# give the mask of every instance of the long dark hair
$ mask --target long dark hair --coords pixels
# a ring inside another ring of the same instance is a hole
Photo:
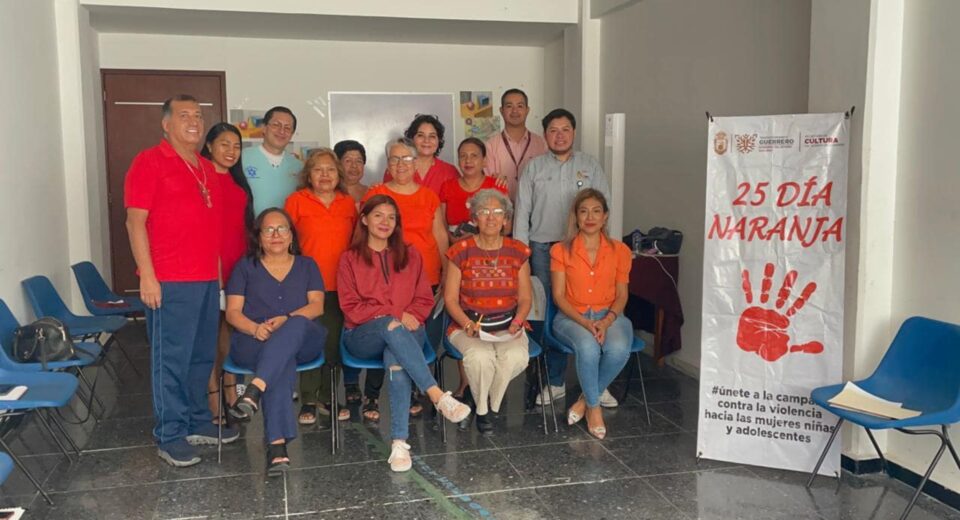
[[[244,219],[245,227],[248,233],[253,228],[254,224],[253,194],[245,175],[242,164],[242,159],[238,158],[237,162],[228,170],[230,175],[233,180],[247,195],[247,203],[244,212]],[[242,151],[242,137],[240,131],[232,124],[222,122],[212,126],[206,135],[205,142],[200,153],[204,157],[212,161],[212,154],[209,148],[215,140],[224,132],[231,132],[236,135],[241,144]]]
[[[301,253],[297,232],[288,213],[282,209],[277,207],[272,207],[264,210],[259,214],[252,228],[248,233],[248,255],[256,264],[264,253],[261,246],[260,239],[263,223],[266,216],[272,213],[279,213],[284,217],[290,230],[292,239],[288,251],[291,255],[300,255]]]
[[[409,253],[403,239],[401,215],[399,208],[394,199],[387,195],[379,194],[373,196],[364,203],[360,210],[359,217],[349,250],[353,251],[369,265],[373,265],[371,252],[368,244],[369,232],[367,227],[363,223],[363,218],[368,215],[378,206],[384,204],[392,206],[396,213],[396,226],[388,241],[388,249],[393,258],[394,272],[399,272],[406,267],[409,261]]]

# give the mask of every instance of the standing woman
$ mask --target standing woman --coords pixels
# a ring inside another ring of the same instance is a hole
[[[266,464],[268,476],[279,476],[289,467],[290,459],[285,446],[297,436],[297,422],[293,412],[291,399],[296,383],[296,366],[316,359],[321,353],[327,333],[314,320],[324,313],[324,285],[319,269],[312,258],[300,255],[296,232],[285,212],[278,208],[269,208],[261,213],[250,236],[250,255],[238,262],[227,288],[227,319],[235,330],[232,336],[231,358],[241,366],[255,372],[244,393],[228,411],[238,421],[247,421],[262,407],[264,412],[265,438],[268,444]]]
[[[241,160],[242,143],[240,131],[233,125],[221,122],[213,126],[207,133],[201,155],[213,162],[221,188],[222,196],[220,266],[221,288],[226,287],[235,264],[246,253],[248,233],[253,229],[254,221],[252,193],[243,171]],[[230,345],[230,329],[224,315],[221,311],[215,364],[208,383],[208,403],[216,424],[220,400],[230,407],[236,399],[236,375],[224,374],[225,395],[220,397],[219,376]]]
[[[445,181],[441,189],[439,195],[451,243],[462,238],[476,233],[477,222],[471,219],[471,209],[468,202],[472,196],[483,189],[496,189],[505,194],[508,193],[506,186],[498,184],[497,179],[484,174],[484,165],[486,154],[486,146],[481,140],[474,137],[468,137],[461,142],[458,148],[458,162],[462,176]],[[509,224],[505,229],[505,233],[509,234]]]
[[[609,211],[606,198],[599,190],[588,188],[580,191],[575,197],[569,217],[566,239],[553,245],[550,251],[551,259],[552,295],[559,310],[552,324],[554,336],[575,350],[577,372],[583,393],[568,412],[568,424],[573,425],[586,415],[589,434],[599,439],[604,439],[606,432],[600,406],[600,396],[626,364],[633,341],[633,325],[623,314],[628,297],[629,274],[632,263],[632,255],[628,247],[620,241],[611,240],[606,230]]]
[[[430,115],[417,114],[404,133],[404,137],[412,142],[415,147],[415,162],[413,166],[413,179],[417,184],[427,187],[437,195],[446,181],[457,178],[459,174],[454,166],[441,160],[438,156],[444,145],[444,136],[445,130],[443,125],[436,116]],[[388,184],[396,174],[389,167],[384,175],[383,182]]]
[[[428,367],[422,351],[426,336],[424,323],[433,305],[433,296],[423,268],[423,260],[417,249],[404,243],[402,222],[405,218],[394,200],[384,194],[370,196],[361,208],[359,224],[350,248],[341,258],[338,273],[341,306],[345,317],[344,344],[351,354],[362,359],[381,359],[389,372],[392,451],[388,460],[393,471],[408,471],[411,467],[410,447],[407,443],[410,401],[413,384],[427,395],[441,414],[450,421],[460,422],[470,415],[470,408],[439,388]]]
[[[343,179],[346,190],[358,203],[364,196],[370,187],[362,183],[366,160],[366,152],[364,146],[360,143],[354,140],[345,140],[337,143],[334,147],[334,151],[340,161],[344,171]]]
[[[355,200],[347,193],[343,185],[344,172],[335,152],[326,148],[319,148],[310,153],[300,174],[298,189],[287,198],[285,207],[300,238],[304,255],[311,257],[319,267],[324,283],[324,312],[318,321],[328,332],[325,348],[326,358],[331,364],[339,361],[339,339],[343,318],[337,295],[336,271],[341,255],[349,246],[357,219]],[[328,372],[319,368],[300,375],[301,408],[298,417],[299,424],[310,425],[317,423],[318,413],[329,416],[331,408],[330,396],[330,380]],[[350,408],[342,407],[337,420],[349,420]]]

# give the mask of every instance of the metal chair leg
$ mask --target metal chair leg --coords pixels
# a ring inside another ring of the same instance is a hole
[[[546,351],[544,348],[543,357],[543,361],[544,371],[547,376],[546,384],[545,387],[547,392],[547,396],[549,400],[549,405],[551,408],[551,414],[553,418],[554,432],[558,433],[559,431],[553,393],[551,384],[549,380],[549,365],[547,359]],[[541,394],[541,406],[546,408],[546,403],[543,403],[543,399]],[[541,344],[545,346],[545,343]]]
[[[331,362],[330,369],[330,389],[331,411],[331,454],[335,456],[337,447],[337,442],[339,435],[339,431],[340,427],[339,422],[338,380],[337,371],[335,365]]]
[[[434,370],[439,387],[443,390],[445,389],[444,378],[443,361],[446,356],[446,352],[444,350],[437,359]],[[441,442],[445,445],[447,441],[446,422],[442,417],[439,417],[439,426],[441,438]],[[441,414],[434,414],[435,416],[439,416]]]
[[[887,462],[876,440],[875,439],[871,430],[867,428],[864,428],[867,434],[881,461],[883,471],[886,472],[887,468]]]
[[[941,445],[930,465],[926,471],[911,498],[907,506],[900,517],[900,520],[906,520],[919,497],[924,487],[943,454],[946,448],[946,441],[941,437]]]
[[[545,356],[545,353],[541,352],[541,355],[536,357],[536,365],[535,369],[537,373],[537,381],[539,392],[543,393],[543,379],[541,371],[542,367],[541,358]],[[546,405],[541,406],[542,423],[544,435],[548,435],[548,424],[546,414]]]
[[[218,383],[218,402],[217,406],[218,426],[218,431],[217,454],[218,464],[222,463],[222,434],[224,418],[223,403],[224,397],[223,393],[224,389],[224,371],[222,368],[219,372]]]
[[[825,458],[831,446],[839,432],[844,419],[840,418],[836,424],[835,428],[821,454],[805,486],[807,489],[812,485]]]
[[[78,460],[82,455],[82,451],[75,442],[57,418],[56,414],[50,412],[50,418],[53,423],[71,446],[74,451],[76,452]]]
[[[70,464],[74,463],[68,451],[63,443],[55,433],[46,419],[44,418],[41,410],[37,408],[35,415],[42,426],[53,439],[62,453],[67,459]]]
[[[9,448],[5,441],[0,436],[0,447],[2,447],[4,451],[8,453],[15,464],[19,468],[38,491],[49,505],[54,506],[53,502],[47,493],[43,489],[40,484],[27,469],[19,459]]]
[[[642,371],[640,353],[636,352],[635,354],[636,358],[636,369],[639,375],[643,400],[644,407],[646,414],[648,425],[652,425],[652,424],[649,406],[647,399],[647,395],[645,389],[645,384],[644,377]]]
[[[113,334],[108,342],[113,340],[117,345],[118,349],[131,367],[138,378],[142,378],[142,374],[138,369],[122,343],[116,338],[116,334]]]
[[[100,399],[94,392],[94,388],[88,380],[81,367],[77,367],[77,374],[78,378],[85,386],[90,395],[90,400],[86,403],[89,409],[93,401],[97,403],[103,413],[106,413],[106,407]],[[92,407],[90,410],[92,411]]]

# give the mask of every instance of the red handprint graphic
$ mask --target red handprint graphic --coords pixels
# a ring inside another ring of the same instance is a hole
[[[798,274],[794,269],[787,273],[778,292],[774,310],[754,305],[747,308],[740,317],[737,335],[737,343],[740,348],[749,352],[754,352],[767,362],[774,362],[788,353],[799,352],[818,354],[824,350],[821,342],[814,341],[798,345],[788,345],[790,339],[786,330],[790,323],[790,318],[802,308],[816,289],[816,283],[811,282],[806,285],[799,296],[784,314],[780,313],[790,295]],[[764,304],[768,302],[775,266],[769,262],[765,267],[761,286],[760,303]],[[749,271],[745,269],[742,273],[743,290],[747,304],[754,303]]]

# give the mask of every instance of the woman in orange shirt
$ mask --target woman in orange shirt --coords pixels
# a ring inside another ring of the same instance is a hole
[[[340,257],[350,244],[357,219],[355,200],[349,195],[343,185],[344,173],[342,165],[333,151],[326,148],[319,148],[310,153],[300,174],[298,190],[288,197],[284,208],[290,216],[300,239],[303,254],[314,259],[320,269],[325,288],[324,301],[324,313],[318,320],[328,332],[325,347],[326,358],[330,364],[339,362],[339,337],[343,322],[343,316],[337,295],[336,275]],[[309,425],[317,423],[318,413],[329,415],[330,405],[329,401],[330,389],[329,373],[320,369],[300,374],[301,407],[298,419],[300,424]],[[350,416],[349,408],[342,407],[338,419],[347,420]]]
[[[442,264],[446,259],[445,254],[449,244],[445,223],[438,196],[430,189],[416,183],[414,179],[414,162],[417,156],[417,150],[412,141],[406,138],[399,138],[388,143],[386,147],[388,170],[392,177],[390,181],[370,187],[362,202],[377,194],[388,195],[397,202],[402,216],[404,237],[408,244],[416,248],[423,258],[425,272],[430,283],[434,288],[440,284]]]
[[[583,189],[575,197],[568,223],[567,239],[551,247],[551,273],[553,297],[559,311],[553,321],[552,330],[557,339],[575,351],[577,373],[583,393],[568,412],[568,424],[573,425],[586,415],[589,433],[602,440],[606,433],[599,401],[601,394],[620,372],[628,360],[633,340],[633,325],[622,313],[628,298],[629,273],[632,263],[632,254],[624,243],[610,239],[606,231],[609,212],[607,202],[602,193],[594,189]]]

